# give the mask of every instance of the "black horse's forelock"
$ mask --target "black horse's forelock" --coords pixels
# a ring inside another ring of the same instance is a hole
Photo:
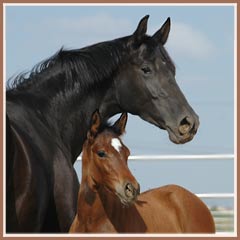
[[[174,72],[174,75],[176,71],[176,67],[172,59],[169,55],[165,48],[164,47],[163,45],[161,48],[160,46],[160,51],[164,59],[168,64],[169,68]]]
[[[21,73],[15,77],[8,80],[7,86],[7,90],[22,90],[20,89],[28,90],[35,85],[40,86],[42,82],[46,81],[46,79],[56,79],[62,78],[63,87],[68,89],[74,87],[77,82],[80,87],[81,91],[88,90],[86,89],[97,87],[110,79],[110,78],[119,65],[122,57],[122,50],[124,47],[120,40],[112,40],[114,41],[104,42],[80,49],[70,50],[66,50],[62,48],[50,58],[39,63],[29,72]]]

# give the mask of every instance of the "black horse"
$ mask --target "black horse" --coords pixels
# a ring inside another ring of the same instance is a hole
[[[54,56],[36,66],[30,73],[18,76],[7,90],[6,95],[6,110],[7,114],[6,125],[7,144],[6,157],[6,232],[67,232],[72,222],[76,212],[79,183],[73,165],[82,148],[89,127],[92,114],[96,109],[100,109],[101,116],[105,120],[120,112],[129,112],[140,117],[162,129],[167,130],[171,141],[175,143],[185,143],[193,138],[199,125],[198,117],[188,103],[175,80],[175,67],[164,47],[170,31],[170,19],[168,18],[161,28],[152,36],[146,35],[148,15],[140,21],[136,30],[132,35],[114,40],[100,43],[77,50],[61,50]]]

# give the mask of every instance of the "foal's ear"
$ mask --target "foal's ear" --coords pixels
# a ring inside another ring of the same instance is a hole
[[[96,136],[98,132],[99,128],[101,124],[101,119],[100,114],[98,110],[96,110],[93,114],[92,116],[90,130],[88,132],[87,137],[89,140],[93,140]]]
[[[125,131],[126,124],[127,122],[127,117],[128,119],[127,113],[122,113],[119,119],[114,123],[113,127],[115,131],[119,134],[119,136],[123,134]]]
[[[153,38],[158,42],[159,42],[163,45],[165,44],[168,38],[168,37],[170,30],[171,22],[169,17],[168,17],[164,24],[162,26],[152,37]]]
[[[150,15],[147,15],[141,19],[139,23],[137,28],[133,34],[133,39],[135,44],[136,42],[138,45],[141,41],[143,37],[146,34],[147,30],[147,24],[149,16]]]

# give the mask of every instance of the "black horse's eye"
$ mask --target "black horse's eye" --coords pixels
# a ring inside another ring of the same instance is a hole
[[[151,72],[151,71],[150,67],[146,66],[142,67],[141,69],[144,74],[150,74]]]
[[[105,152],[106,151],[101,150],[97,152],[98,156],[101,158],[106,157],[107,156]]]

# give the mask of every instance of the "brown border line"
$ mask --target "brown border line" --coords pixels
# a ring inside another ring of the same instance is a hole
[[[210,239],[239,239],[240,233],[240,210],[238,205],[237,208],[237,217],[238,215],[237,222],[237,237],[143,237],[110,237],[106,239],[122,240],[123,239],[135,240],[142,239],[150,239],[154,240],[159,239],[165,239],[169,240],[180,239],[203,239],[201,240]],[[149,1],[149,2],[141,0],[135,1],[120,0],[113,2],[109,0],[105,0],[104,3],[168,3],[166,4],[177,3],[237,3],[237,16],[239,16],[240,11],[239,4],[239,0],[235,1],[227,1],[219,0],[221,1],[211,0],[211,2],[205,0],[201,0],[196,2],[190,1],[173,0],[169,1],[153,0]],[[2,79],[0,82],[0,86],[2,91],[1,98],[0,110],[2,118],[1,119],[1,123],[0,130],[1,134],[0,143],[0,149],[2,156],[2,160],[0,166],[0,170],[2,174],[3,172],[3,119],[3,100],[4,102],[3,95],[4,97],[3,90],[3,30],[3,24],[1,24],[0,29],[1,33],[1,37],[0,42],[2,47],[1,48],[0,71],[2,74]],[[72,0],[68,2],[61,0],[53,0],[50,2],[46,0],[33,1],[29,0],[20,2],[12,0],[1,0],[0,15],[1,13],[2,21],[3,23],[3,3],[103,3],[101,0],[90,1]],[[3,199],[1,196],[0,201],[1,206],[0,210],[1,212],[0,225],[1,234],[0,236],[3,240]],[[69,237],[69,239],[74,239],[89,240],[97,238],[101,238],[99,237]],[[4,239],[26,239],[25,237],[4,237]],[[39,239],[40,240],[48,237],[29,237],[28,239]],[[0,190],[3,194],[3,182],[2,184],[3,179],[1,178]],[[239,193],[240,189],[239,183],[238,185],[237,190],[238,194],[237,195],[237,199],[240,199]],[[237,136],[237,142],[239,142],[240,130],[238,127]],[[237,48],[237,60],[240,55],[240,48]],[[240,117],[240,110],[237,113],[237,126],[238,124],[238,120]],[[237,152],[237,160],[240,155],[240,150],[238,147]],[[237,69],[240,69],[240,61],[237,61]],[[48,239],[56,240],[60,237],[50,237]],[[237,30],[237,39],[240,40],[240,34]],[[239,105],[239,97],[237,93],[237,106]],[[237,164],[237,172],[239,172],[240,164]],[[240,26],[239,21],[239,17],[236,25]],[[238,184],[240,179],[238,175],[237,178],[237,182]],[[237,92],[239,91],[239,84],[237,84]],[[239,74],[237,74],[237,80],[239,80]],[[106,237],[101,237],[103,239]]]

